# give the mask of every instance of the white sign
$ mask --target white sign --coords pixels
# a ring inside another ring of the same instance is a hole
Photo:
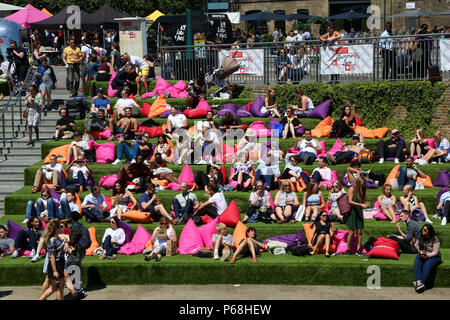
[[[368,44],[366,45],[352,45],[330,46],[324,46],[320,48],[321,58],[321,75],[342,74],[350,74],[373,73],[373,45]]]
[[[441,70],[444,71],[450,70],[450,39],[440,39],[440,54],[441,66]]]
[[[233,74],[249,74],[259,76],[264,76],[264,49],[251,49],[249,50],[223,50],[219,51],[219,63],[221,64],[223,59],[227,56],[236,59],[239,65],[240,65],[240,69]]]
[[[405,8],[408,9],[415,9],[415,2],[408,2],[404,5],[406,5]]]

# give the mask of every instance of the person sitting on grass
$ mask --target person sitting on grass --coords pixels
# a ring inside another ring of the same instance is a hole
[[[185,224],[196,209],[198,208],[199,204],[197,197],[195,194],[189,191],[189,184],[186,182],[181,182],[181,192],[174,197],[172,201],[172,209],[175,213],[176,218],[175,219],[174,224]]]
[[[278,223],[285,223],[290,222],[292,223],[296,221],[292,219],[292,215],[299,206],[299,202],[296,193],[292,191],[291,184],[287,181],[283,181],[280,189],[277,193],[274,200],[275,214],[271,215],[272,220],[276,222],[278,219]]]
[[[151,253],[145,256],[145,260],[148,261],[152,259],[159,261],[161,260],[162,256],[166,254],[167,245],[168,241],[172,241],[177,242],[177,236],[174,228],[169,224],[169,220],[165,217],[161,217],[159,221],[159,225],[154,231],[151,238],[151,242],[153,243],[153,249]]]
[[[70,217],[70,213],[73,211],[80,213],[80,209],[77,203],[76,202],[76,197],[75,199],[76,194],[70,191],[66,191],[66,193],[62,193],[61,195],[60,202],[60,206],[58,209],[59,212],[58,217],[60,217],[63,219],[69,219]]]
[[[8,228],[4,225],[0,225],[0,258],[2,258],[14,252],[14,246],[15,242],[13,238],[8,238],[9,232]]]
[[[422,293],[426,289],[425,284],[432,270],[442,263],[440,248],[440,242],[432,225],[426,224],[422,226],[420,237],[415,241],[414,245],[419,254],[416,257],[414,263],[414,272],[415,278],[414,285],[417,293]]]
[[[414,190],[416,186],[416,183],[417,177],[425,178],[427,176],[420,170],[419,170],[413,162],[413,158],[408,156],[405,161],[405,166],[401,166],[398,171],[396,175],[396,177],[399,187],[401,191],[406,184],[411,185],[412,189]]]
[[[190,192],[194,191],[197,187],[200,190],[204,190],[206,193],[208,190],[208,184],[214,181],[219,184],[219,186],[223,185],[223,175],[219,166],[215,164],[207,164],[206,169],[206,173],[205,173],[201,171],[198,172],[195,177],[195,181],[193,185],[190,189]]]
[[[32,250],[28,258],[33,258],[36,254],[39,241],[41,236],[42,236],[43,232],[41,221],[39,217],[34,217],[29,220],[27,224],[28,230],[20,230],[17,235],[15,241],[14,246],[14,250],[10,258],[16,258],[20,255],[18,249],[21,249],[23,251],[28,250]]]
[[[416,130],[415,137],[409,142],[411,142],[410,149],[410,156],[413,157],[415,156],[413,155],[417,155],[419,159],[423,157],[424,153],[425,155],[427,151],[430,148],[428,144],[428,140],[426,139],[425,132],[423,128],[419,128],[421,129]]]
[[[277,160],[272,161],[273,156],[269,153],[265,160],[260,163],[256,170],[255,176],[254,183],[253,187],[255,187],[257,182],[261,180],[266,186],[266,190],[270,191],[278,185],[277,181],[280,176],[280,169]]]
[[[149,142],[150,136],[146,131],[142,136],[143,137],[139,140],[134,141],[131,148],[129,146],[129,142],[125,141],[124,135],[120,136],[117,154],[117,159],[111,164],[116,165],[122,164],[122,155],[125,154],[127,160],[131,160],[131,164],[137,163],[136,162],[138,155],[143,155],[144,161],[151,156],[153,149],[153,145]]]
[[[307,188],[303,195],[303,205],[305,208],[305,222],[309,222],[311,220],[315,220],[321,209],[325,205],[325,201],[322,193],[319,189],[319,184],[314,181],[310,181],[307,186]]]
[[[181,183],[173,174],[173,171],[167,167],[166,160],[165,162],[163,158],[162,160],[162,156],[160,153],[156,153],[154,159],[155,160],[150,163],[150,177],[153,181],[153,179],[162,180],[166,180],[170,183],[182,184]]]
[[[178,111],[177,107],[173,106],[171,106],[170,110],[170,114],[168,117],[166,124],[165,133],[169,135],[171,137],[175,130],[182,129],[188,130],[189,127],[188,124],[186,116],[183,113],[179,114]]]
[[[423,158],[415,161],[419,164],[424,165],[430,163],[435,163],[438,161],[444,162],[442,163],[450,162],[450,144],[448,139],[444,138],[440,131],[436,131],[434,134],[435,144],[435,148],[430,148]]]
[[[115,253],[117,253],[120,249],[121,245],[123,245],[125,241],[125,233],[122,228],[118,227],[119,220],[120,219],[116,216],[109,218],[110,223],[110,227],[106,229],[102,239],[103,254],[99,258],[103,260],[105,259],[109,259],[113,260],[117,258]]]
[[[57,156],[53,153],[49,158],[49,164],[45,164],[40,168],[36,172],[35,179],[33,184],[32,193],[36,193],[41,189],[43,184],[53,184],[54,191],[58,191],[60,188],[60,182],[59,182],[62,170],[63,168],[61,163],[57,163]]]
[[[309,241],[314,248],[310,253],[310,255],[314,255],[323,244],[325,244],[325,257],[330,258],[329,250],[331,245],[333,241],[332,237],[335,231],[332,226],[328,213],[322,210],[313,223],[313,227]]]
[[[197,210],[194,213],[192,217],[193,221],[198,225],[199,225],[203,222],[201,216],[208,216],[214,219],[222,214],[226,209],[228,205],[224,196],[223,192],[219,192],[217,183],[210,183],[208,186],[208,190],[207,194],[209,197],[208,201],[201,203]]]
[[[171,153],[171,151],[170,146],[168,142],[168,137],[165,135],[163,134],[158,137],[158,142],[155,147],[155,152],[160,153],[163,160],[165,161],[169,161],[169,157]]]
[[[288,107],[292,107],[294,109],[294,113],[297,117],[302,118],[303,118],[307,117],[312,110],[314,110],[314,105],[311,99],[307,96],[303,94],[303,90],[299,88],[295,92],[296,97],[298,100],[298,105],[294,105],[288,104]]]
[[[351,103],[347,101],[345,104],[345,107],[341,115],[340,120],[336,120],[333,124],[332,129],[328,137],[349,138],[354,134],[356,126],[356,120],[355,116],[351,112],[351,107],[352,107]]]
[[[283,135],[282,139],[284,140],[288,138],[288,137],[297,138],[296,130],[302,127],[304,127],[303,126],[299,119],[295,116],[293,107],[288,107],[286,111],[286,115],[282,118],[280,123],[284,124]]]
[[[126,117],[122,117],[116,124],[115,119],[116,118],[111,118],[109,121],[109,126],[111,134],[110,138],[107,139],[107,141],[113,141],[115,137],[115,134],[121,134],[122,136],[125,134],[130,134],[133,136],[138,129],[138,123],[136,119],[132,117],[132,112],[131,108],[124,108],[125,116]]]
[[[382,195],[378,196],[378,198],[377,198],[380,208],[380,212],[384,215],[389,219],[391,220],[391,223],[396,223],[396,196],[391,193],[392,191],[392,187],[390,184],[386,184],[382,186]]]
[[[317,158],[317,154],[322,151],[321,147],[317,139],[313,139],[312,137],[312,133],[310,129],[306,129],[304,134],[304,138],[299,141],[298,145],[298,149],[300,150],[299,154],[298,154],[300,158],[304,163],[306,165],[312,164],[316,159]]]
[[[158,221],[163,217],[167,219],[168,221],[173,222],[173,218],[169,215],[164,207],[160,202],[155,193],[155,185],[149,181],[146,186],[146,191],[140,196],[139,201],[139,207],[140,211],[145,212],[151,212],[151,217],[154,221]]]
[[[277,116],[275,117],[281,118],[281,115],[278,109],[278,103],[277,105],[276,100],[275,93],[276,95],[275,89],[271,88],[269,88],[267,92],[267,94],[264,101],[265,101],[265,105],[261,108],[261,113],[265,113],[270,110],[272,118],[273,117]]]
[[[268,191],[264,189],[264,182],[260,180],[256,182],[253,190],[250,194],[249,200],[250,202],[250,206],[248,211],[245,215],[243,221],[244,224],[248,222],[251,217],[255,214],[259,216],[270,216],[273,214],[270,203],[270,196]],[[249,222],[257,222],[253,220]],[[266,219],[263,220],[266,221]]]
[[[107,209],[107,205],[104,196],[100,192],[100,187],[97,185],[93,185],[90,187],[91,193],[85,197],[81,206],[82,210],[82,213],[86,218],[87,223],[96,222],[104,222],[108,221],[108,217],[110,216],[110,212]]]
[[[230,112],[226,112],[224,116],[221,120],[219,125],[219,129],[224,133],[228,130],[235,129],[243,129],[243,125],[241,119]]]
[[[409,210],[401,210],[399,214],[400,221],[396,224],[397,232],[398,233],[388,236],[388,238],[396,241],[399,245],[402,253],[410,254],[417,253],[417,251],[413,245],[416,239],[419,239],[421,230],[418,223],[410,218]],[[401,229],[401,223],[406,223],[406,234]]]
[[[265,249],[266,247],[265,243],[257,238],[256,229],[250,226],[246,231],[246,239],[244,239],[239,243],[237,248],[233,256],[230,260],[230,263],[235,263],[237,256],[247,257],[251,255],[253,262],[258,262],[257,256],[260,256],[260,249]]]
[[[72,184],[79,184],[79,193],[83,193],[87,186],[87,182],[89,178],[89,175],[94,175],[94,171],[86,162],[85,155],[79,154],[76,159],[72,161],[66,169],[67,174],[72,173],[72,179],[62,179],[61,185],[62,187],[61,192],[66,192],[66,186]]]
[[[312,173],[311,174],[311,179],[317,183],[319,184],[322,181],[331,181],[332,177],[332,173],[331,169],[326,166],[327,162],[325,157],[321,156],[318,160],[318,167],[314,169]],[[326,185],[321,185],[320,187],[324,186],[327,190]],[[309,180],[308,182],[304,181],[309,184]]]
[[[364,140],[362,135],[358,134],[354,134],[350,140],[352,145],[347,145],[345,149],[341,151],[336,152],[334,156],[332,156],[327,152],[326,157],[328,163],[333,164],[339,164],[345,162],[350,162],[354,159],[357,159],[358,155],[363,148],[364,150]]]
[[[393,129],[391,133],[391,137],[385,142],[382,138],[378,142],[378,152],[380,156],[379,164],[384,163],[385,157],[393,157],[395,158],[394,162],[397,164],[404,158],[404,154],[407,150],[405,141],[400,138],[400,133],[398,129]]]
[[[100,108],[97,112],[96,117],[86,123],[86,132],[89,133],[96,131],[102,132],[109,128],[109,122],[105,117],[105,110]],[[104,138],[100,136],[100,140]]]
[[[150,180],[149,176],[150,174],[150,169],[145,163],[144,157],[141,155],[137,155],[136,162],[131,164],[127,167],[120,167],[118,173],[117,180],[125,182],[131,182],[138,187],[135,189],[129,189],[133,192],[141,193],[145,192],[146,185]],[[131,188],[129,186],[127,189]]]
[[[41,193],[40,198],[36,199],[35,203],[31,200],[28,201],[26,211],[26,219],[21,223],[27,224],[30,219],[34,217],[38,217],[46,219],[46,220],[56,218],[58,213],[57,207],[55,202],[52,197],[49,189],[44,188]]]
[[[344,219],[344,217],[340,212],[337,201],[342,195],[346,193],[345,189],[343,187],[339,181],[335,181],[332,185],[331,191],[328,195],[328,201],[327,199],[330,209],[329,208],[330,215],[330,219],[336,220],[342,223],[343,223]]]
[[[90,111],[94,118],[97,116],[99,110],[104,110],[108,114],[112,114],[111,104],[109,98],[104,96],[104,90],[100,87],[97,91],[97,96],[92,99],[92,101]]]
[[[56,142],[62,138],[63,139],[70,139],[74,137],[74,132],[77,130],[74,119],[70,117],[68,113],[68,109],[64,107],[59,110],[59,114],[61,118],[56,122],[56,127],[55,134],[53,138]]]
[[[141,110],[140,109],[140,107],[134,99],[130,98],[131,92],[132,91],[128,88],[124,88],[121,93],[121,98],[119,98],[114,106],[114,113],[116,118],[119,119],[123,118],[125,115],[125,109],[129,107],[132,111],[133,108]]]
[[[138,204],[135,198],[131,192],[125,188],[125,181],[115,181],[113,189],[111,199],[111,205],[112,209],[110,211],[110,217],[116,216],[120,221],[122,217],[122,214],[130,210],[137,210]],[[132,207],[127,207],[130,202],[132,203]]]
[[[77,159],[79,154],[84,155],[85,155],[85,152],[90,150],[89,145],[87,140],[82,140],[83,135],[80,131],[76,131],[74,135],[75,137],[75,141],[71,142],[70,146],[68,150],[67,162],[66,163],[67,165],[71,163],[70,160],[72,158]]]
[[[309,177],[303,172],[302,168],[298,165],[300,160],[299,156],[294,154],[287,154],[285,160],[286,161],[285,168],[280,178],[281,179],[283,180],[288,179],[295,185],[298,181],[303,180],[303,182],[308,183],[305,181],[309,181]]]
[[[217,261],[221,255],[220,261],[226,261],[232,252],[232,248],[234,245],[234,240],[231,234],[228,234],[226,225],[223,223],[219,223],[216,227],[217,233],[212,235],[212,241],[214,252],[213,259]]]
[[[404,210],[406,210],[411,213],[413,218],[415,216],[414,212],[419,210],[423,213],[425,220],[426,223],[430,223],[431,224],[433,223],[428,217],[427,211],[425,206],[423,202],[419,202],[417,195],[413,193],[412,187],[409,185],[405,185],[403,188],[403,196],[400,196],[399,198]]]
[[[238,182],[236,189],[239,191],[243,191],[245,192],[251,190],[251,182],[254,170],[253,163],[249,158],[249,152],[243,152],[237,159],[233,166],[234,170],[234,174],[231,179]],[[243,187],[241,186],[243,182]]]
[[[439,200],[437,207],[438,212],[442,210],[442,216],[441,225],[446,225],[450,216],[450,181],[448,184],[448,191],[442,193],[442,194]],[[435,218],[439,218],[439,214],[436,214]]]

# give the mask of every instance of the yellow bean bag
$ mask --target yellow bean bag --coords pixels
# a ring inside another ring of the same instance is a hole
[[[88,229],[90,236],[91,241],[91,245],[86,251],[86,256],[93,255],[94,250],[100,247],[99,243],[97,241],[96,236],[96,232],[95,227],[90,227]]]
[[[425,178],[417,177],[416,182],[421,182],[424,186],[425,187],[429,188],[433,188],[433,184],[430,176],[426,175],[426,177]],[[392,179],[396,179],[396,176],[398,171],[400,167],[400,163],[393,168],[386,179],[385,185],[386,184],[390,184],[390,182]]]
[[[122,214],[122,217],[127,219],[133,222],[146,223],[151,223],[154,221],[151,217],[151,213],[149,212],[142,212],[138,210],[130,210]]]
[[[313,223],[309,223],[309,224],[304,223],[303,226],[305,233],[306,238],[309,244],[312,249],[315,249],[315,246],[312,246],[310,242],[309,243],[313,228]],[[335,252],[336,250],[336,244],[333,242],[334,243],[330,243],[329,252],[330,253]],[[326,252],[325,242],[322,247],[317,250],[317,252],[324,253]],[[312,239],[313,241],[315,240],[313,239]]]
[[[51,163],[49,159],[52,154],[56,155],[58,164],[59,163],[64,164],[67,162],[68,151],[70,146],[70,144],[66,144],[58,147],[56,147],[50,150],[49,154],[45,157],[44,161],[44,165],[45,164]]]
[[[380,139],[384,137],[388,133],[389,129],[385,127],[373,129],[369,129],[361,126],[356,126],[355,131],[355,133],[359,133],[360,134],[365,138]]]
[[[160,116],[163,112],[167,111],[166,105],[167,103],[166,98],[162,95],[160,95],[153,103],[150,108],[150,111],[148,115],[148,118],[155,118]]]
[[[312,136],[312,137],[319,138],[324,137],[328,137],[331,131],[334,121],[329,115],[328,117],[321,121],[315,128],[311,130]]]

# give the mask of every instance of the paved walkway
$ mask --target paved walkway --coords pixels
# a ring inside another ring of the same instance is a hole
[[[387,287],[371,290],[364,287],[311,286],[265,285],[147,285],[135,286],[109,286],[101,288],[86,288],[87,295],[86,300],[173,300],[267,300],[315,300],[323,298],[327,299],[350,300],[450,300],[450,288],[435,288],[420,294],[415,293],[412,287]],[[0,287],[0,300],[38,300],[42,288],[34,286],[32,287]],[[65,297],[71,298],[70,294]],[[154,292],[158,293],[156,298]],[[69,293],[66,288],[65,293]],[[53,295],[51,299],[56,299]]]

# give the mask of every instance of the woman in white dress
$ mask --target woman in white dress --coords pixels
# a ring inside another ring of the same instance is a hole
[[[36,140],[39,140],[39,132],[38,125],[39,127],[40,118],[42,103],[42,99],[41,95],[38,91],[37,87],[34,85],[29,86],[29,91],[26,97],[26,108],[24,113],[24,117],[28,120],[27,121],[29,140],[28,145],[34,144],[34,140],[32,140],[32,128],[34,128],[36,136]]]

